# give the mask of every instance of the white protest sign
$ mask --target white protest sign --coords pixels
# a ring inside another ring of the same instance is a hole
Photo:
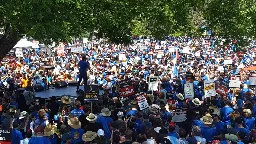
[[[154,76],[150,76],[152,77],[149,77],[148,88],[149,90],[153,91],[157,91],[158,89],[158,77]]]
[[[83,51],[83,47],[71,47],[71,52],[76,53],[84,52]]]
[[[240,88],[241,82],[240,80],[230,80],[229,83],[229,87],[236,88]]]
[[[83,42],[84,44],[88,43],[88,38],[83,38]]]
[[[193,99],[194,95],[193,83],[187,83],[184,85],[184,89],[185,99],[189,98],[192,99]]]
[[[224,65],[229,65],[233,63],[233,60],[231,59],[227,60],[224,60]]]
[[[186,111],[185,111],[178,109],[174,112],[174,114],[172,118],[172,122],[184,122],[186,119]]]
[[[163,58],[164,56],[164,50],[158,50],[157,54],[157,58]]]
[[[215,96],[216,95],[215,84],[213,80],[207,80],[209,81],[204,81],[204,89],[205,97],[204,95],[205,99],[207,97]]]
[[[142,110],[143,110],[149,107],[147,100],[144,96],[140,95],[142,96],[139,96],[135,99],[137,99],[138,105],[141,111]]]
[[[126,59],[126,54],[124,53],[120,53],[119,56],[119,61],[126,60],[127,58]]]
[[[256,77],[249,77],[249,85],[256,85]]]
[[[196,57],[200,57],[200,52],[198,50],[195,54]]]
[[[187,46],[183,48],[182,53],[187,54],[191,54],[191,48],[188,46]]]
[[[16,49],[15,53],[16,57],[23,57],[23,53],[22,48],[16,48]]]
[[[170,48],[169,46],[169,52],[175,52],[175,47],[171,46]]]

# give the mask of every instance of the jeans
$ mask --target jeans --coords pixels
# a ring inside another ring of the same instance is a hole
[[[79,80],[77,86],[77,90],[79,90],[79,87],[82,80],[84,80],[84,92],[86,92],[87,80],[88,80],[87,75],[81,75],[81,73],[79,76]]]

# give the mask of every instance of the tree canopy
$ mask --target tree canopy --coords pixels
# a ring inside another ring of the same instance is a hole
[[[256,5],[255,0],[165,0],[78,0],[0,0],[0,18],[1,16],[0,26],[3,30],[3,34],[0,37],[0,58],[2,58],[16,43],[22,36],[26,35],[45,43],[64,41],[69,41],[73,37],[80,37],[85,33],[91,33],[97,30],[97,36],[107,38],[112,42],[121,43],[128,43],[132,35],[151,35],[158,38],[162,38],[168,35],[187,35],[196,36],[202,26],[206,26],[220,36],[234,38],[240,38],[244,36],[250,37],[254,37],[256,33]]]

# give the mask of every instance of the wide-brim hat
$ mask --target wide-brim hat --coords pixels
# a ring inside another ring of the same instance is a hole
[[[184,100],[184,96],[180,93],[178,95],[177,93],[177,98],[181,100]]]
[[[103,108],[101,111],[101,114],[104,116],[110,116],[111,115],[111,111],[107,108]]]
[[[68,125],[72,128],[77,129],[81,128],[81,123],[77,117],[73,117],[75,118],[69,118],[68,121]]]
[[[92,141],[97,137],[97,133],[96,132],[88,131],[84,134],[83,133],[82,140],[85,142],[91,142]]]
[[[20,114],[19,120],[20,119],[26,118],[25,117],[29,114],[25,111],[22,111]]]
[[[253,112],[249,109],[244,109],[243,111],[244,113],[248,113],[250,116],[252,113]]]
[[[67,96],[63,96],[61,99],[61,102],[64,104],[70,104],[71,103],[71,99]]]
[[[97,116],[92,113],[90,113],[86,118],[89,122],[96,121],[97,120]]]
[[[193,104],[197,106],[200,106],[201,104],[200,100],[198,98],[194,98],[192,101]]]
[[[57,127],[54,125],[49,124],[45,126],[47,127],[44,128],[44,136],[50,136],[54,135],[55,131],[56,133]]]
[[[203,123],[203,124],[210,125],[213,123],[213,119],[211,115],[209,114],[207,114],[200,119]]]

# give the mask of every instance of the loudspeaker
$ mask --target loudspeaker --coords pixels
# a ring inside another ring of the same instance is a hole
[[[55,83],[55,87],[58,88],[67,87],[69,85],[64,81],[58,81],[56,82]]]

